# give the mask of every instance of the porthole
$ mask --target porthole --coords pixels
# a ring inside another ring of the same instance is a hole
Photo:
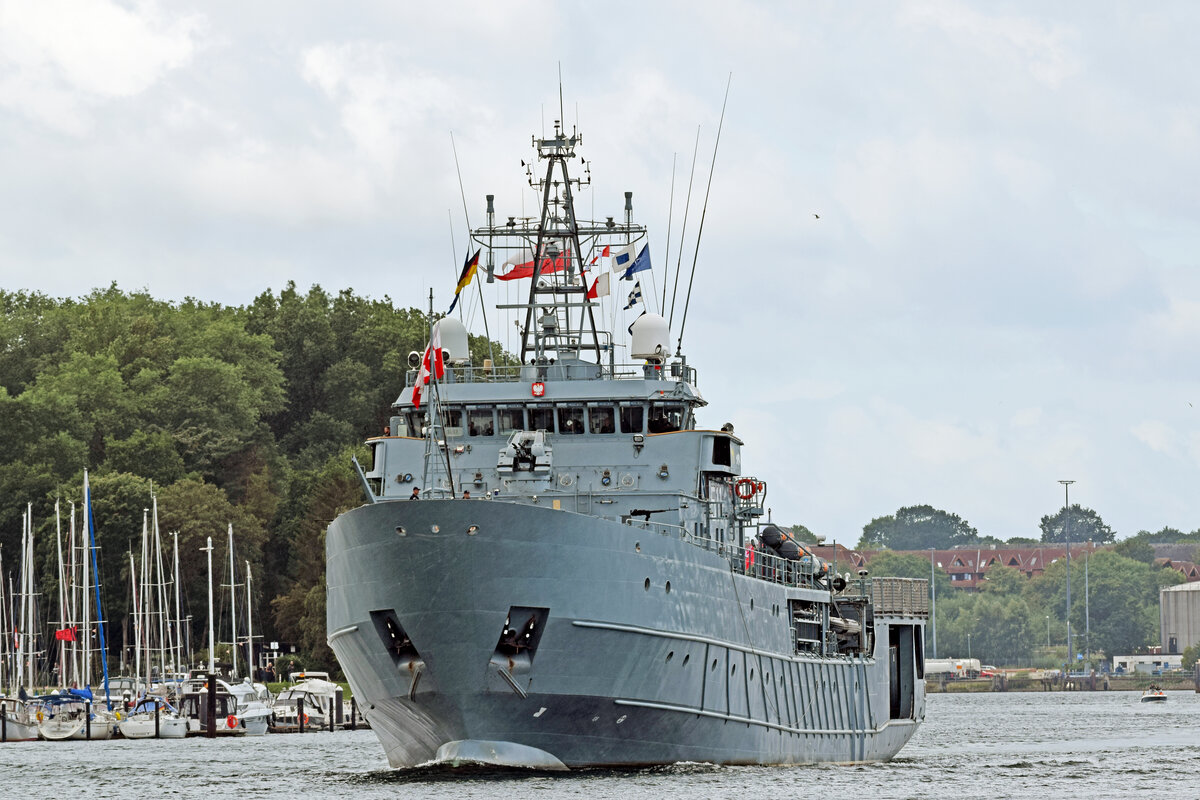
[[[644,590],[649,591],[651,583],[650,579],[647,577],[644,582]]]
[[[754,608],[754,600],[752,597],[750,600],[750,610],[753,610]]]
[[[690,654],[685,654],[684,659],[683,657],[682,665],[687,665],[687,664],[690,659]]]
[[[717,659],[714,659],[711,664],[710,669],[710,671],[714,671],[717,667],[718,663]]]
[[[674,657],[674,653],[673,651],[669,651],[667,655],[665,660],[669,663],[673,658]]]
[[[671,583],[668,579],[665,584],[665,591],[668,595],[671,591]]]
[[[753,682],[754,678],[755,672],[753,668],[752,668],[749,674],[749,680]]]
[[[737,665],[733,664],[731,668],[731,675],[736,674]]]
[[[638,543],[635,543],[635,552],[639,552],[641,551],[640,542],[636,542]]]

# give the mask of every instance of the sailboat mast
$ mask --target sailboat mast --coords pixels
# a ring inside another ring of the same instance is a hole
[[[207,547],[202,549],[207,553],[208,577],[208,621],[209,645],[208,672],[212,675],[215,671],[215,630],[213,612],[212,554],[212,538],[210,535],[207,539]]]
[[[32,502],[27,504],[28,551],[25,558],[27,574],[26,582],[28,602],[27,607],[28,614],[25,626],[27,647],[26,654],[28,669],[26,680],[27,684],[26,688],[29,693],[33,694],[35,663],[34,649],[36,645],[35,628],[34,587],[34,577],[33,573],[34,565],[33,551],[34,547],[32,517]]]
[[[245,562],[246,570],[246,602],[247,624],[248,631],[247,640],[247,666],[248,674],[252,682],[254,679],[254,666],[251,602],[251,574],[250,563],[247,559]]]
[[[77,541],[75,519],[75,505],[72,501],[69,530],[68,553],[69,564],[68,571],[70,577],[69,594],[69,624],[73,631],[70,641],[70,674],[69,679],[64,678],[63,687],[70,687],[72,681],[77,681],[79,674],[78,643],[78,631],[75,627],[77,619],[77,599],[78,589],[76,553]]]
[[[230,562],[231,615],[231,677],[238,677],[236,638],[237,619],[236,610],[236,587],[232,523],[228,525],[228,542]]]
[[[27,599],[26,590],[26,585],[27,519],[25,513],[22,513],[22,529],[20,583],[20,606],[17,620],[15,641],[16,683],[19,686],[23,685],[25,680],[25,649],[24,645],[25,633],[26,603]]]
[[[171,640],[172,636],[171,627],[166,621],[166,617],[169,606],[166,599],[166,583],[162,563],[161,542],[157,511],[157,500],[154,496],[152,515],[154,557],[154,563],[157,576],[156,584],[157,608],[157,617],[159,633],[159,649],[160,675],[164,681],[167,675],[167,653],[172,650]]]
[[[88,491],[87,471],[84,470],[84,500],[82,508],[83,522],[83,540],[81,544],[86,549],[82,559],[82,591],[83,675],[82,686],[90,686],[92,674],[91,665],[91,630],[90,589],[91,520],[88,511],[87,495]]]
[[[68,629],[65,575],[62,544],[60,506],[59,499],[55,500],[56,540],[58,567],[59,623],[59,629]],[[55,639],[59,652],[59,684],[66,686],[67,663],[66,654],[67,649],[66,641],[59,639],[56,635]]]
[[[173,541],[173,562],[175,605],[175,621],[177,634],[175,667],[176,671],[182,671],[183,635],[180,598],[179,565],[178,531],[172,533]]]
[[[128,555],[130,567],[130,577],[133,602],[134,630],[135,678],[134,683],[135,687],[134,694],[138,696],[138,684],[141,679],[141,607],[138,589],[138,580],[136,566],[133,554],[129,550]]]
[[[84,512],[87,518],[89,533],[89,547],[91,551],[91,563],[93,578],[97,624],[98,640],[107,710],[112,711],[112,702],[110,693],[104,621],[101,602],[97,551],[95,539],[95,523],[90,494],[90,486],[88,480],[88,474],[85,468],[84,474],[85,504]]]

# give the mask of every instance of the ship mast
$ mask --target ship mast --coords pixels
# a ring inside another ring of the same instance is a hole
[[[491,249],[498,248],[517,250],[533,245],[533,272],[527,303],[497,307],[525,310],[521,337],[521,362],[544,364],[551,358],[579,358],[593,352],[599,365],[611,344],[602,344],[594,315],[594,303],[587,299],[589,277],[585,265],[590,252],[584,246],[594,247],[602,240],[626,244],[643,237],[646,229],[629,221],[631,193],[626,193],[626,221],[620,224],[609,217],[606,222],[580,221],[575,213],[575,191],[591,183],[590,168],[585,164],[583,177],[571,177],[569,165],[577,156],[574,148],[582,143],[582,135],[574,130],[568,137],[560,120],[555,120],[553,137],[532,139],[540,162],[546,162],[543,178],[529,177],[530,186],[542,192],[540,220],[508,218],[507,223],[496,225],[490,195],[488,199],[488,225],[472,231],[476,242]],[[489,253],[489,282],[494,281]]]

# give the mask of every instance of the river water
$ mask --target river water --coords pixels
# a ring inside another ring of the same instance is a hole
[[[805,797],[815,792],[824,797],[917,798],[1036,798],[1068,795],[1083,798],[1200,797],[1200,695],[1177,690],[1164,704],[1141,704],[1135,692],[968,694],[931,694],[925,724],[896,760],[884,764],[782,768],[730,767],[690,764],[638,770],[597,770],[551,775],[481,769],[390,770],[371,731],[277,735],[248,739],[11,743],[0,745],[0,797],[71,797],[120,796],[127,799],[257,797],[356,800],[372,798],[556,798],[580,797],[630,800]]]

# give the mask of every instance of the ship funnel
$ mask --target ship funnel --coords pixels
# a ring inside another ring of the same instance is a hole
[[[635,320],[632,326],[632,341],[631,356],[636,359],[643,359],[656,363],[662,363],[670,354],[670,335],[667,321],[661,316],[657,314],[646,313]]]
[[[448,360],[453,364],[465,364],[469,362],[468,336],[465,326],[458,320],[452,317],[445,317],[435,323],[434,329],[440,339],[442,349],[446,351]]]

